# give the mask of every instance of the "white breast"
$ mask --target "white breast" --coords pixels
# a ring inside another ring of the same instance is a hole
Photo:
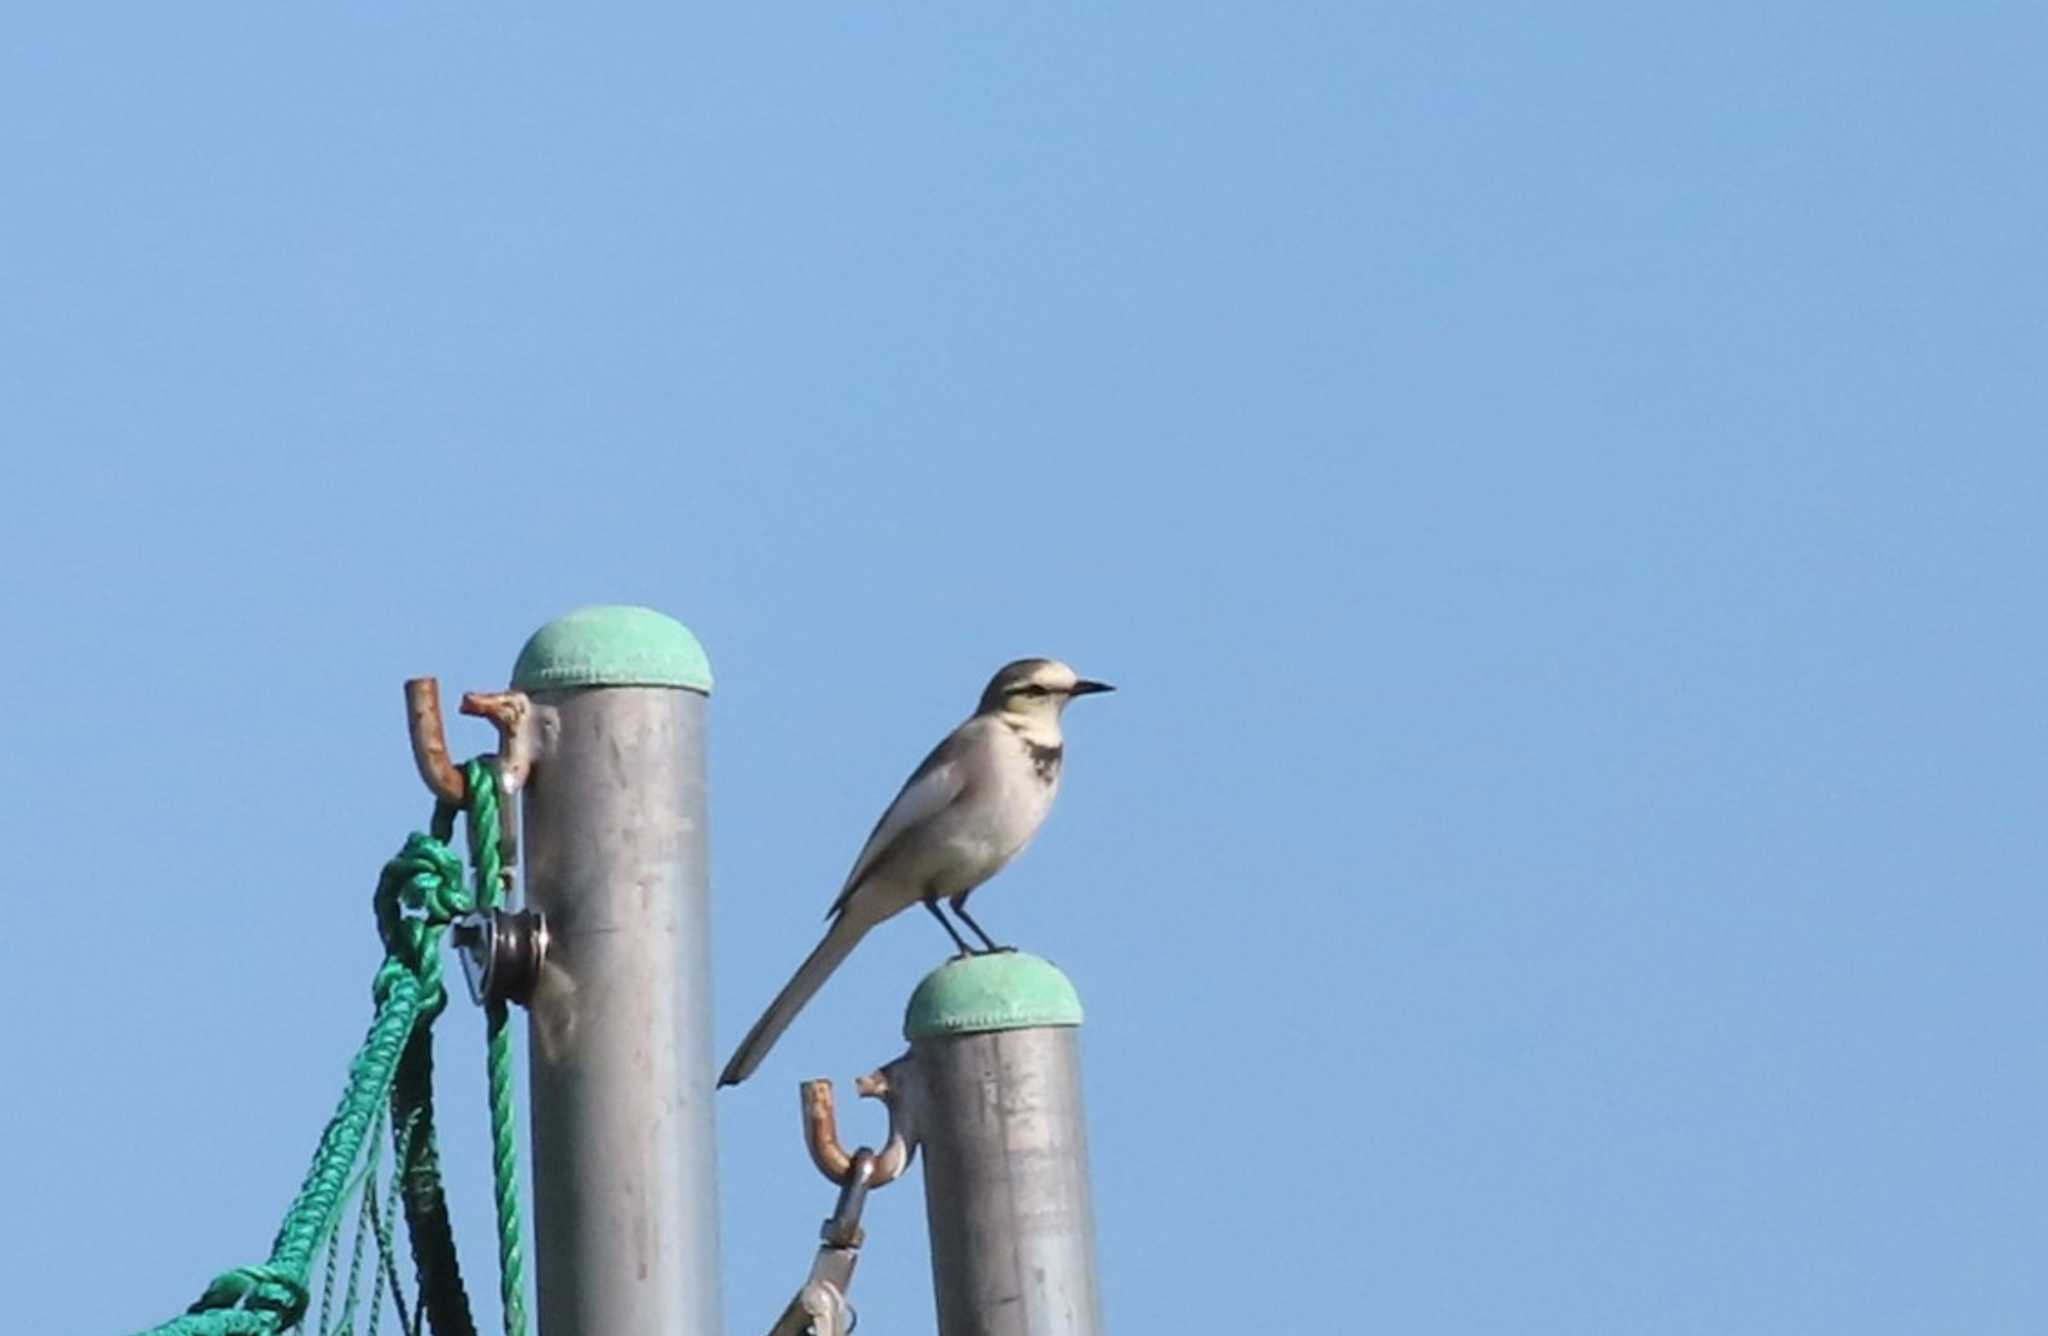
[[[1026,742],[997,720],[976,720],[968,792],[933,825],[930,843],[911,878],[920,885],[935,885],[940,896],[953,896],[981,884],[1024,849],[1049,812],[1059,782],[1056,770],[1050,782],[1040,778]]]

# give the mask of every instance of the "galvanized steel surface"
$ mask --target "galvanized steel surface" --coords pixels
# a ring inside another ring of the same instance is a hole
[[[918,1083],[917,1124],[925,1157],[927,1208],[940,1336],[1097,1336],[1101,1329],[1095,1237],[1080,1084],[1079,1029],[1065,1026],[922,1037],[912,1044]]]
[[[525,796],[529,904],[546,915],[551,940],[529,1010],[539,1336],[711,1336],[721,1330],[710,1036],[704,757],[706,696],[687,689],[630,686],[536,693],[542,716],[540,749]]]

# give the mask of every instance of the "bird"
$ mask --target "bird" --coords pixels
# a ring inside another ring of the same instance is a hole
[[[915,904],[921,903],[944,927],[962,956],[1003,951],[966,910],[967,897],[1021,852],[1044,822],[1059,788],[1063,757],[1062,713],[1078,697],[1115,690],[1107,683],[1081,678],[1063,661],[1027,657],[1006,664],[990,679],[973,714],[946,736],[911,774],[864,844],[827,916],[829,925],[822,939],[742,1040],[719,1078],[719,1087],[738,1084],[749,1076],[804,1006],[870,929]],[[982,943],[984,951],[974,951],[939,906],[942,900]]]

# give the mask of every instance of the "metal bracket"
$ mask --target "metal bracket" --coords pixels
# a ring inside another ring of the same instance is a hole
[[[530,698],[519,691],[465,693],[460,704],[461,713],[490,720],[498,735],[498,750],[489,758],[497,777],[500,796],[500,854],[502,866],[508,870],[518,862],[518,824],[511,798],[523,788],[530,775],[536,748],[536,710]],[[468,800],[468,785],[462,770],[452,762],[447,746],[437,678],[423,677],[408,680],[404,685],[408,714],[408,731],[416,766],[422,780],[438,800],[459,808]]]
[[[875,1155],[874,1173],[867,1186],[874,1189],[892,1182],[907,1170],[915,1153],[909,1053],[856,1080],[856,1091],[863,1097],[881,1099],[888,1111],[888,1131],[881,1151]],[[841,1146],[836,1118],[836,1101],[830,1079],[818,1079],[801,1083],[800,1095],[805,1143],[818,1170],[830,1181],[843,1186],[849,1183],[855,1157]]]
[[[771,1329],[770,1336],[848,1336],[856,1324],[856,1316],[841,1284],[817,1274],[826,1267],[825,1250],[821,1250],[819,1262],[814,1266],[813,1276],[800,1290]],[[849,1281],[853,1263],[849,1258],[845,1268]]]
[[[500,793],[500,858],[507,891],[519,856],[519,824],[515,799],[530,776],[534,753],[535,710],[529,698],[520,691],[489,693],[465,692],[459,708],[463,714],[490,720],[498,735],[498,751],[490,758]]]
[[[524,785],[530,773],[535,749],[533,735],[534,707],[527,694],[517,691],[464,693],[459,707],[462,714],[489,719],[500,737],[497,759],[501,792],[506,795],[516,794]]]
[[[849,1154],[839,1141],[832,1084],[828,1079],[807,1080],[800,1088],[805,1143],[818,1170],[841,1188],[833,1212],[820,1226],[820,1245],[809,1276],[773,1327],[769,1336],[848,1336],[857,1318],[847,1296],[864,1237],[860,1222],[868,1193],[901,1177],[914,1155],[915,1140],[912,1128],[909,1053],[855,1082],[861,1096],[882,1099],[889,1112],[889,1131],[881,1153],[863,1145]]]
[[[441,800],[460,807],[467,799],[467,784],[461,770],[452,763],[447,747],[437,678],[429,676],[406,680],[404,687],[408,711],[408,730],[417,770],[429,790]],[[508,796],[521,790],[530,773],[535,748],[534,731],[535,709],[529,697],[518,691],[465,693],[459,706],[461,714],[488,719],[498,732],[499,748],[494,758],[499,774],[501,793]]]
[[[546,920],[536,911],[495,910],[466,916],[452,925],[451,938],[461,957],[472,998],[481,1005],[503,1002],[527,1003],[533,994],[549,940]],[[523,692],[465,693],[460,704],[461,713],[490,720],[498,735],[498,751],[488,758],[498,782],[501,874],[509,891],[518,855],[518,821],[514,799],[529,777],[535,752],[536,710]],[[415,763],[422,780],[438,800],[457,808],[466,804],[469,794],[465,773],[453,764],[448,751],[437,678],[419,677],[405,682],[409,734]]]

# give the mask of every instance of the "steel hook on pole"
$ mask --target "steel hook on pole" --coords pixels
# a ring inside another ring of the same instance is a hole
[[[467,783],[461,770],[453,762],[446,743],[444,721],[437,678],[426,676],[407,680],[404,686],[408,712],[408,730],[416,767],[427,788],[440,800],[460,807],[467,799]],[[535,710],[529,697],[521,691],[465,693],[460,704],[460,713],[488,720],[497,731],[499,744],[495,757],[501,792],[508,795],[520,791],[530,773],[535,749],[534,738]]]
[[[888,1111],[888,1132],[881,1150],[873,1154],[873,1168],[866,1185],[872,1190],[894,1181],[906,1171],[915,1153],[908,1054],[857,1080],[856,1089],[862,1097],[881,1099]],[[804,1082],[800,1087],[804,1139],[814,1164],[828,1180],[843,1187],[853,1181],[857,1152],[848,1152],[841,1143],[836,1118],[836,1101],[831,1080],[822,1078]]]
[[[416,767],[427,788],[441,801],[459,807],[467,800],[467,783],[462,773],[452,762],[447,747],[437,678],[426,676],[407,680],[404,687],[408,713],[408,731]]]
[[[467,916],[455,925],[453,940],[462,958],[473,999],[480,1004],[508,1001],[530,1003],[550,938],[545,918],[532,911],[492,909]],[[463,714],[488,720],[498,732],[498,751],[489,758],[502,797],[508,799],[523,787],[530,773],[534,752],[534,706],[525,692],[466,692],[459,706]],[[466,805],[469,796],[466,774],[455,766],[447,749],[438,683],[432,676],[405,682],[410,738],[417,769],[429,789],[440,801],[456,808]],[[518,854],[518,820],[510,801],[498,805],[502,886],[509,895]]]

